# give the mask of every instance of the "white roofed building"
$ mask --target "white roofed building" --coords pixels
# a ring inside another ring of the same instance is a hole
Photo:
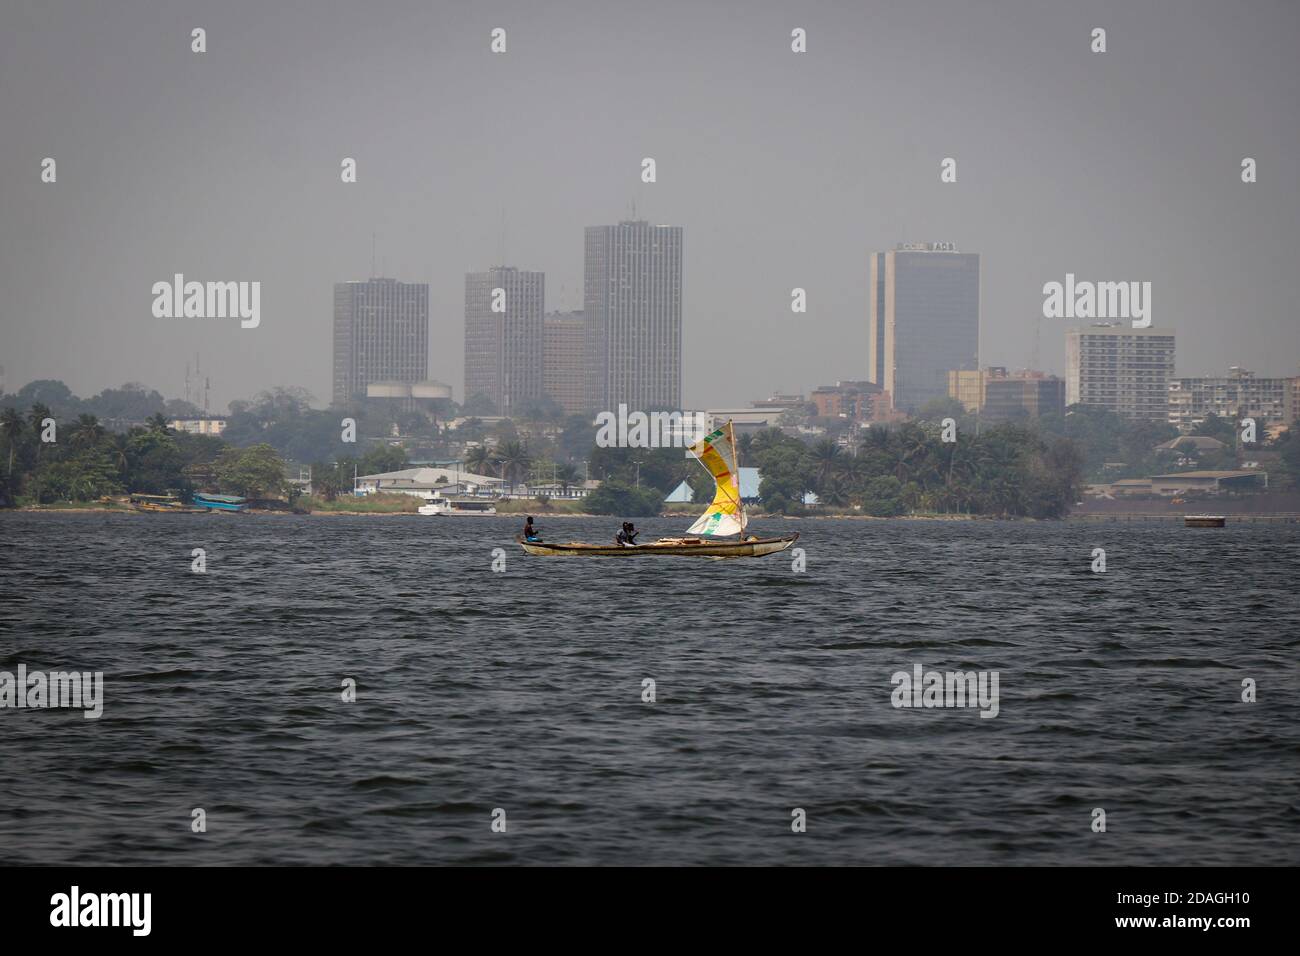
[[[472,473],[464,470],[435,467],[418,467],[357,477],[357,491],[364,494],[385,493],[401,493],[425,497],[436,491],[446,494],[473,494],[497,496],[505,484],[500,478]]]

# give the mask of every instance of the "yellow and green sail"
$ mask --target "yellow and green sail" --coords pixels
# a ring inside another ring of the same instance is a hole
[[[689,534],[723,536],[741,534],[747,524],[740,495],[739,476],[732,421],[728,421],[725,425],[702,438],[689,449],[712,475],[717,485],[714,498],[705,513],[687,530]]]

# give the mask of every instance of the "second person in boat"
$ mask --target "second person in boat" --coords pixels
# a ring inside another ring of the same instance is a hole
[[[631,522],[624,522],[620,531],[616,537],[616,543],[621,547],[631,547],[636,546],[636,538],[639,533],[635,531],[634,526]]]

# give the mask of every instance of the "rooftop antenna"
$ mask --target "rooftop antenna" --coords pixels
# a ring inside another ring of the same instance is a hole
[[[500,221],[498,257],[498,261],[501,266],[506,266],[507,240],[507,227],[506,212],[503,205],[500,210]]]
[[[1035,327],[1032,353],[1031,366],[1034,370],[1039,370],[1040,354],[1040,342],[1042,318],[1042,310],[1039,310],[1035,320]]]
[[[204,383],[204,399],[203,410],[205,419],[209,414],[209,401],[210,379],[205,376]]]

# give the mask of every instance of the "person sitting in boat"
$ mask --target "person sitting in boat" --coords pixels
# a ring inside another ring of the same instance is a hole
[[[631,522],[624,522],[620,531],[616,537],[616,543],[621,547],[629,547],[636,546],[636,538],[639,533],[635,531],[634,526]]]
[[[532,516],[528,516],[523,531],[523,536],[526,541],[531,542],[541,542],[541,538],[534,524],[534,520]]]

